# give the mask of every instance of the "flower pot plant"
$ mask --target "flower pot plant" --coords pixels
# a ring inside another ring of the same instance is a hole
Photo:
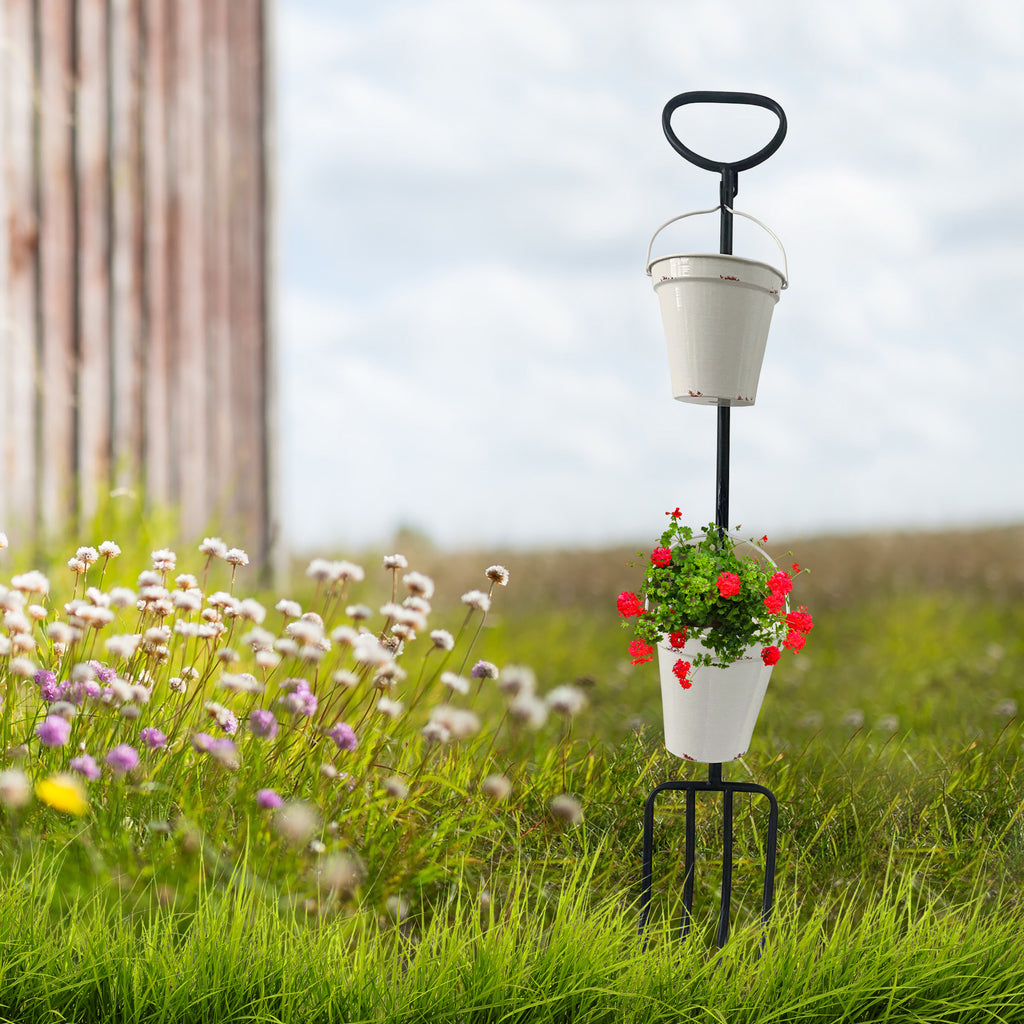
[[[761,546],[767,539],[748,540],[710,524],[697,533],[681,523],[681,511],[675,508],[657,546],[646,556],[645,578],[638,592],[622,591],[617,602],[619,614],[634,631],[630,652],[633,665],[652,661],[657,647],[661,672],[666,745],[671,752],[690,760],[716,762],[737,759],[747,749],[773,667],[785,651],[800,651],[814,622],[804,606],[790,611],[789,597],[795,577],[804,571],[794,563],[789,571],[780,569]]]

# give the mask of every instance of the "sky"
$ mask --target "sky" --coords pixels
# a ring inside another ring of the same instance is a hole
[[[649,0],[277,0],[275,35],[281,505],[285,538],[293,547],[350,548],[385,543],[400,528],[417,530],[444,547],[594,546],[647,540],[661,532],[665,510],[679,506],[694,527],[715,519],[716,410],[672,400],[659,306],[643,264],[652,233],[667,218],[718,203],[718,177],[679,158],[661,132],[661,110],[674,95],[693,90],[753,91],[776,99],[788,115],[788,136],[772,159],[740,175],[736,207],[769,225],[787,249],[790,281],[774,312],[755,405],[732,410],[731,519],[745,531],[790,537],[882,530],[959,528],[1024,521],[1021,439],[1024,416],[1024,5],[1005,0],[928,0],[661,2]],[[762,109],[704,105],[679,111],[673,124],[691,148],[717,159],[737,159],[760,149],[776,130],[775,117]],[[717,217],[692,218],[663,234],[672,251],[717,251]],[[778,250],[758,228],[737,222],[734,253],[778,265]]]

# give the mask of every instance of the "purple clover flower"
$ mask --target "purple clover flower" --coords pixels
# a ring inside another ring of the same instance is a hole
[[[256,801],[258,806],[265,809],[275,809],[283,806],[284,800],[274,789],[264,788],[258,791],[256,795]]]
[[[470,674],[472,679],[497,679],[499,672],[498,667],[489,661],[479,660],[473,667]]]
[[[91,781],[95,781],[99,779],[101,775],[101,769],[93,757],[87,754],[83,754],[70,760],[70,765],[71,769],[81,774]]]
[[[276,737],[278,729],[278,723],[272,711],[256,708],[249,715],[249,728],[251,733],[259,738],[272,740]]]
[[[111,667],[105,666],[100,662],[96,660],[89,661],[89,666],[93,669],[101,683],[109,685],[115,681],[117,677],[116,670]]]
[[[191,740],[193,748],[198,752],[204,753],[208,753],[215,742],[214,738],[206,732],[198,732],[193,734]]]
[[[60,698],[60,689],[56,681],[56,677],[53,672],[43,669],[38,669],[34,675],[34,680],[40,691],[41,699],[50,704]]]
[[[161,749],[165,747],[167,743],[167,736],[159,729],[152,727],[146,727],[141,730],[140,735],[141,742],[151,749]]]
[[[71,729],[71,723],[60,715],[50,714],[36,728],[36,734],[43,745],[49,747],[56,747],[63,746],[69,740]]]
[[[308,683],[304,679],[300,679],[295,682],[295,689],[281,698],[280,702],[289,712],[310,717],[317,711],[318,699],[311,691]]]
[[[138,766],[139,762],[138,752],[131,746],[127,744],[120,744],[109,751],[104,759],[106,763],[116,774],[124,774]]]
[[[326,735],[333,740],[340,750],[347,751],[354,751],[358,745],[358,741],[354,730],[346,723],[342,722],[338,722],[331,729],[327,731]]]

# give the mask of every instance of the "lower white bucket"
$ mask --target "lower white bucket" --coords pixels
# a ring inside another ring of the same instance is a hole
[[[691,686],[684,690],[672,669],[679,659],[691,662],[696,654],[709,651],[696,639],[689,639],[682,650],[674,649],[665,638],[657,645],[662,693],[665,742],[667,749],[676,756],[699,762],[718,763],[737,759],[747,752],[773,668],[763,664],[759,647],[749,647],[744,658],[726,667],[707,666],[692,670],[690,676]]]
[[[648,252],[647,270],[659,299],[668,353],[673,396],[680,401],[714,405],[742,406],[754,404],[772,314],[780,293],[788,285],[786,274],[765,263],[725,254],[670,255],[650,260],[653,237]],[[673,218],[655,233],[674,221],[694,214]]]

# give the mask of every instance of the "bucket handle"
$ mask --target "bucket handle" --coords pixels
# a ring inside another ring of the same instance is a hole
[[[757,218],[727,206],[720,205],[715,207],[703,210],[693,211],[674,217],[662,224],[655,232],[648,247],[645,268],[646,275],[651,277],[651,254],[656,237],[664,228],[677,221],[696,215],[714,213],[722,209],[751,221],[759,226],[771,236],[779,247],[782,254],[784,267],[781,288],[784,289],[788,288],[788,262],[785,250],[781,241],[775,233]]]

